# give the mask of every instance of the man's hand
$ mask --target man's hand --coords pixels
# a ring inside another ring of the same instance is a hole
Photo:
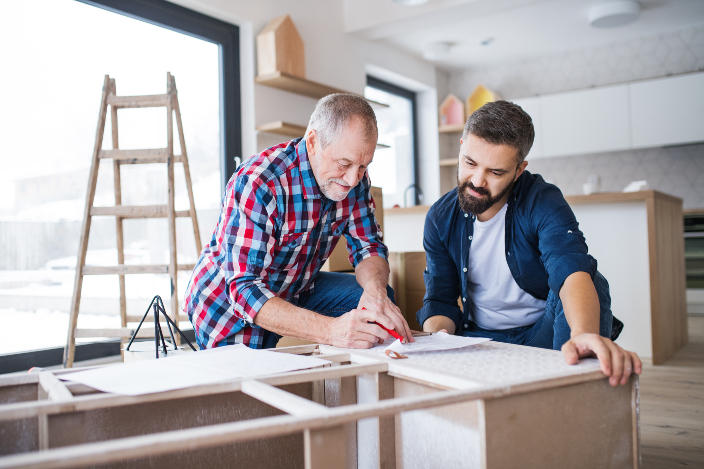
[[[641,374],[642,370],[642,365],[641,361],[636,353],[625,350],[610,340],[593,333],[583,333],[574,336],[562,346],[562,352],[568,364],[576,364],[580,358],[594,356],[598,358],[602,372],[609,377],[610,386],[625,385],[632,373]]]
[[[329,330],[329,336],[326,342],[334,346],[349,348],[369,348],[382,342],[390,335],[377,325],[370,323],[376,320],[376,315],[367,309],[358,308],[350,311],[332,320]]]
[[[413,342],[412,332],[400,310],[388,297],[385,290],[383,292],[373,293],[365,290],[360,299],[358,306],[360,309],[364,308],[371,313],[373,318],[368,320],[371,322],[377,322],[388,329],[394,330],[404,338],[404,343]],[[386,334],[383,338],[387,339],[390,335],[377,326],[373,325]]]

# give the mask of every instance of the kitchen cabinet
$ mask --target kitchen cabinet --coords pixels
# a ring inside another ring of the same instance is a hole
[[[630,84],[630,112],[632,120],[631,135],[633,147],[637,148],[690,143],[704,140],[704,72],[678,76]]]
[[[628,149],[631,145],[630,139],[629,96],[628,85],[618,85],[587,90],[583,90],[540,97],[540,125],[537,129],[542,143],[543,156],[548,157],[602,152]]]

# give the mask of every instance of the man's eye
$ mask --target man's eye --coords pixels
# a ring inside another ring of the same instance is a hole
[[[492,175],[493,174],[496,176],[501,176],[505,173],[498,171],[492,171]]]
[[[465,164],[469,166],[475,166],[475,163],[474,162],[469,160],[465,160]]]

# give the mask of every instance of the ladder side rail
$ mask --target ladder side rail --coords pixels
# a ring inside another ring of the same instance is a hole
[[[124,240],[123,217],[115,216],[116,234],[117,258],[118,265],[124,265]],[[121,327],[127,327],[126,296],[125,275],[122,273],[118,275],[119,291],[120,295],[119,300]],[[116,207],[122,205],[121,180],[121,162],[114,158],[113,163],[114,195]],[[116,106],[111,106],[112,149],[119,150],[118,123],[118,110]],[[112,78],[111,83],[112,94],[116,95],[116,89],[115,80]]]
[[[79,251],[77,256],[74,285],[71,304],[67,343],[64,352],[64,367],[72,367],[75,354],[75,333],[82,289],[83,272],[87,251],[91,221],[90,211],[94,201],[99,167],[99,154],[101,149],[105,127],[108,95],[110,88],[110,78],[107,74],[104,79],[101,102],[96,130],[96,134],[90,169],[83,220],[79,244]]]
[[[168,193],[168,211],[169,245],[170,252],[169,259],[169,269],[171,296],[171,309],[172,317],[176,323],[180,323],[179,314],[178,287],[177,280],[177,254],[175,214],[174,160],[173,121],[173,105],[175,89],[171,74],[167,72],[167,92],[169,96],[167,104],[167,152],[168,156],[167,165]]]

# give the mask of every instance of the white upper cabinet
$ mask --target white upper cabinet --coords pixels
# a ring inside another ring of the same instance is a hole
[[[544,96],[540,98],[542,126],[538,131],[541,135],[543,153],[544,157],[562,156],[610,151],[627,149],[631,147],[629,108],[629,94],[628,85],[619,85]]]
[[[704,140],[704,73],[695,73],[676,77],[638,82],[630,85],[630,110],[632,118],[631,133],[634,148],[690,143]]]
[[[540,97],[532,97],[528,98],[524,98],[512,101],[520,106],[532,119],[535,130],[535,137],[533,145],[527,157],[530,159],[535,159],[543,156],[542,143],[542,135],[539,131],[542,127],[542,123],[540,103]]]

